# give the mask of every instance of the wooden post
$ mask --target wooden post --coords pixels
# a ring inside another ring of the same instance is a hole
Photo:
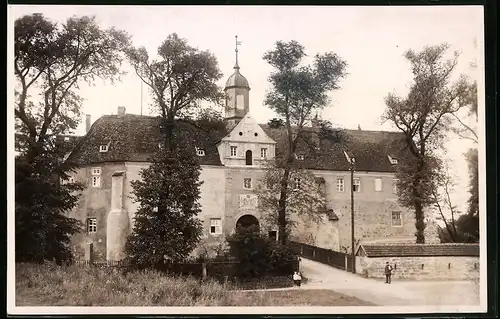
[[[347,255],[344,255],[345,267],[346,272],[348,269],[348,260]]]
[[[202,280],[205,281],[207,277],[207,272],[206,263],[203,262],[202,265]]]
[[[93,255],[93,243],[86,243],[85,248],[85,259],[86,263],[91,264],[93,264],[94,260]]]

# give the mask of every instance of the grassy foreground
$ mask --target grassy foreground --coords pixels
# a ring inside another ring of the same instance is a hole
[[[23,264],[16,264],[16,306],[23,306],[307,306],[361,306],[370,304],[359,299],[347,296],[328,290],[298,290],[254,292],[236,291],[231,291],[231,287],[224,286],[215,282],[208,282],[201,284],[195,279],[170,277],[154,272],[137,272],[124,275],[112,269],[106,269],[74,266],[60,267],[50,264],[41,265]]]

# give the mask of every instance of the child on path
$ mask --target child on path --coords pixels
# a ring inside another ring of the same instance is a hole
[[[295,271],[293,275],[293,279],[294,283],[295,286],[300,287],[301,285],[301,276],[299,272]]]

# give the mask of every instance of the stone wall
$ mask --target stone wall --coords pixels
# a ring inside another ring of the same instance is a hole
[[[396,280],[400,279],[423,280],[479,280],[479,257],[455,256],[410,257],[364,257],[356,256],[356,272],[359,274],[369,278],[385,278],[384,272],[384,268],[387,261],[395,268],[392,278]]]
[[[385,240],[403,242],[414,242],[415,238],[414,234],[415,230],[412,212],[400,206],[397,200],[397,195],[393,193],[393,173],[385,173],[355,172],[354,178],[359,178],[361,186],[360,191],[354,193],[355,239],[361,243],[376,240]],[[314,171],[315,176],[325,178],[325,189],[328,201],[328,208],[333,209],[338,218],[339,245],[341,250],[351,251],[351,206],[350,191],[351,187],[350,172]],[[402,226],[392,226],[392,211],[400,211],[402,218]],[[338,191],[336,186],[337,178],[344,178],[344,192]],[[375,178],[382,178],[382,191],[375,191]],[[322,236],[329,236],[325,233],[317,234],[319,243],[323,241]]]

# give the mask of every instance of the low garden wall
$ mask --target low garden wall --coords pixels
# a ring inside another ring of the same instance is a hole
[[[393,275],[393,279],[428,280],[479,280],[479,245],[463,244],[415,245],[379,245],[361,246],[356,257],[356,272],[361,275],[368,278],[385,278],[384,269],[387,261],[394,268]]]

